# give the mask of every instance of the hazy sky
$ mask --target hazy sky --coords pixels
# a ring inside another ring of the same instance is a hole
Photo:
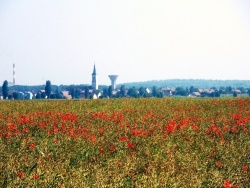
[[[99,77],[99,84],[110,85],[109,74],[118,74],[117,83],[152,80],[181,78],[206,79],[241,79],[250,80],[250,0],[0,0],[0,85],[5,80],[12,81],[12,64],[16,64],[16,84],[27,85],[38,85],[45,84],[46,80],[50,80],[52,84],[90,84],[94,61]]]

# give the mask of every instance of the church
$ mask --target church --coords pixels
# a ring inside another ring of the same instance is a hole
[[[96,73],[96,68],[94,63],[94,67],[92,75],[92,89],[97,90],[98,90],[98,75]]]

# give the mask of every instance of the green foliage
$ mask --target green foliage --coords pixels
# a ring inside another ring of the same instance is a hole
[[[72,86],[70,86],[69,91],[70,96],[71,94],[72,99],[76,98],[76,89]]]
[[[174,94],[177,95],[184,96],[188,96],[189,92],[187,88],[185,89],[182,87],[177,87],[175,90]]]
[[[16,101],[17,100],[19,99],[19,95],[18,92],[13,92],[13,97]]]
[[[198,88],[197,88],[193,86],[191,86],[189,90],[189,93],[196,92],[198,92]]]
[[[8,85],[8,81],[6,79],[3,83],[2,88],[3,99],[7,99],[9,91]]]
[[[9,100],[12,100],[13,99],[13,95],[9,94],[8,97]]]
[[[88,99],[89,97],[89,87],[87,86],[85,86],[85,98]]]
[[[126,93],[125,86],[123,84],[120,88],[120,93],[121,97],[125,97]]]
[[[103,87],[103,91],[102,96],[103,98],[107,98],[108,96],[108,88],[107,87]]]
[[[47,82],[46,80],[45,93],[48,99],[49,97],[50,99],[51,91],[51,82],[48,80]]]
[[[41,98],[44,99],[46,98],[46,93],[44,92],[41,93]]]
[[[63,97],[63,96],[60,92],[60,90],[58,86],[55,93],[55,98],[58,99],[62,99]]]
[[[113,91],[112,86],[109,86],[108,89],[108,97],[111,98],[113,97]]]
[[[138,93],[137,89],[135,88],[137,87],[131,87],[133,88],[129,88],[127,94],[128,96],[136,98],[139,96]]]
[[[123,83],[123,85],[124,85],[129,88],[134,86],[138,88],[142,86],[145,87],[152,88],[153,86],[162,87],[167,87],[165,86],[171,87],[175,87],[179,86],[184,88],[193,86],[199,88],[207,88],[216,87],[218,88],[222,86],[229,86],[234,88],[241,87],[249,88],[250,87],[250,83],[249,80],[215,80],[195,79],[169,79],[167,80],[155,80],[140,82]]]
[[[41,93],[39,92],[37,93],[35,98],[37,99],[41,99]]]

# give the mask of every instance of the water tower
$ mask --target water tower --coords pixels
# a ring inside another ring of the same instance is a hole
[[[109,77],[111,81],[111,85],[113,90],[117,89],[116,88],[116,80],[118,76],[119,75],[109,75]]]

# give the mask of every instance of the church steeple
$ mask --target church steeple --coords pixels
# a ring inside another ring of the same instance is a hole
[[[94,90],[98,90],[98,75],[96,73],[96,68],[94,63],[94,67],[92,75],[92,87]]]
[[[92,75],[96,75],[96,70],[95,65],[94,63],[94,67]]]

